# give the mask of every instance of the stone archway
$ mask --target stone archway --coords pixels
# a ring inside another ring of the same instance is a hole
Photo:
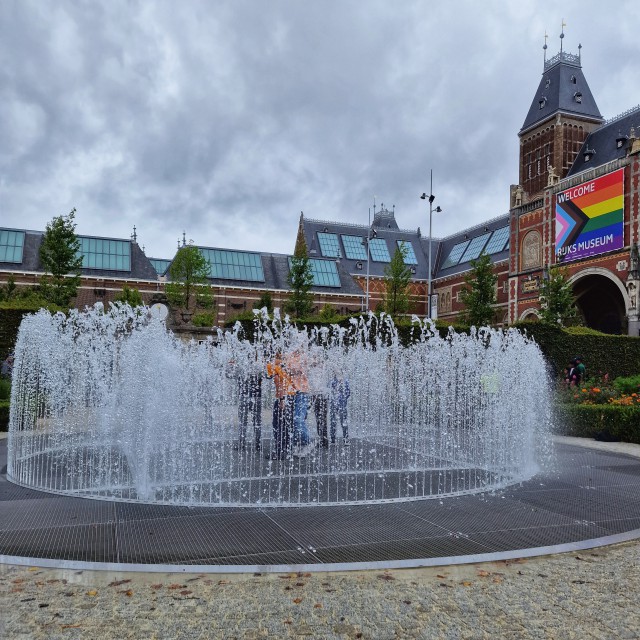
[[[576,303],[586,325],[591,328],[610,334],[627,334],[627,322],[626,311],[629,306],[628,295],[623,283],[611,272],[601,268],[589,268],[578,273],[569,279],[576,297]]]

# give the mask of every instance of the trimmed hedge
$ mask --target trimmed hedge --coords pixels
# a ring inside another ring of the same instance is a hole
[[[598,377],[608,374],[610,379],[638,374],[640,367],[640,338],[627,336],[604,334],[582,328],[564,329],[541,323],[523,322],[512,326],[525,332],[537,342],[559,376],[572,358],[578,355],[582,356],[587,369],[587,378]]]
[[[0,400],[0,432],[7,432],[9,423],[9,410],[10,402],[7,400]]]
[[[598,433],[604,431],[624,442],[640,444],[640,407],[634,406],[561,404],[557,408],[556,433],[561,435],[593,438]]]

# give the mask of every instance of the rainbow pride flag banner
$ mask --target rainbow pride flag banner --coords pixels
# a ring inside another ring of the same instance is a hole
[[[613,172],[558,193],[556,197],[555,218],[555,249],[557,262],[565,262],[577,260],[622,248],[624,244],[623,230],[624,208],[624,168]]]

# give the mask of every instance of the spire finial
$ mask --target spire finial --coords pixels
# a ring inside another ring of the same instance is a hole
[[[544,39],[543,52],[543,60],[545,65],[546,65],[546,61],[547,43],[548,35],[545,28]],[[544,71],[544,67],[543,65],[543,69]]]
[[[134,225],[133,229],[133,233],[131,236],[132,241],[135,243],[137,243],[137,237],[136,226]]]
[[[186,246],[186,234],[184,230],[183,229],[182,245],[183,247]]]
[[[581,65],[581,51],[582,47],[581,43],[579,43],[578,48],[578,56],[579,62]]]
[[[565,26],[567,26],[563,19],[562,18],[561,27],[561,32],[560,36],[561,44],[560,51],[562,54],[563,49],[564,29]]]

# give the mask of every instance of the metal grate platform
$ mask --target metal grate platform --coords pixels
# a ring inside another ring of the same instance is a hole
[[[6,480],[6,440],[0,446],[0,553],[7,562],[13,557],[44,558],[76,562],[132,564],[247,566],[388,562],[489,554],[574,543],[634,531],[640,527],[640,459],[557,444],[554,467],[519,485],[500,492],[411,502],[354,506],[278,508],[238,507],[195,508],[102,501],[47,494],[14,485]]]

